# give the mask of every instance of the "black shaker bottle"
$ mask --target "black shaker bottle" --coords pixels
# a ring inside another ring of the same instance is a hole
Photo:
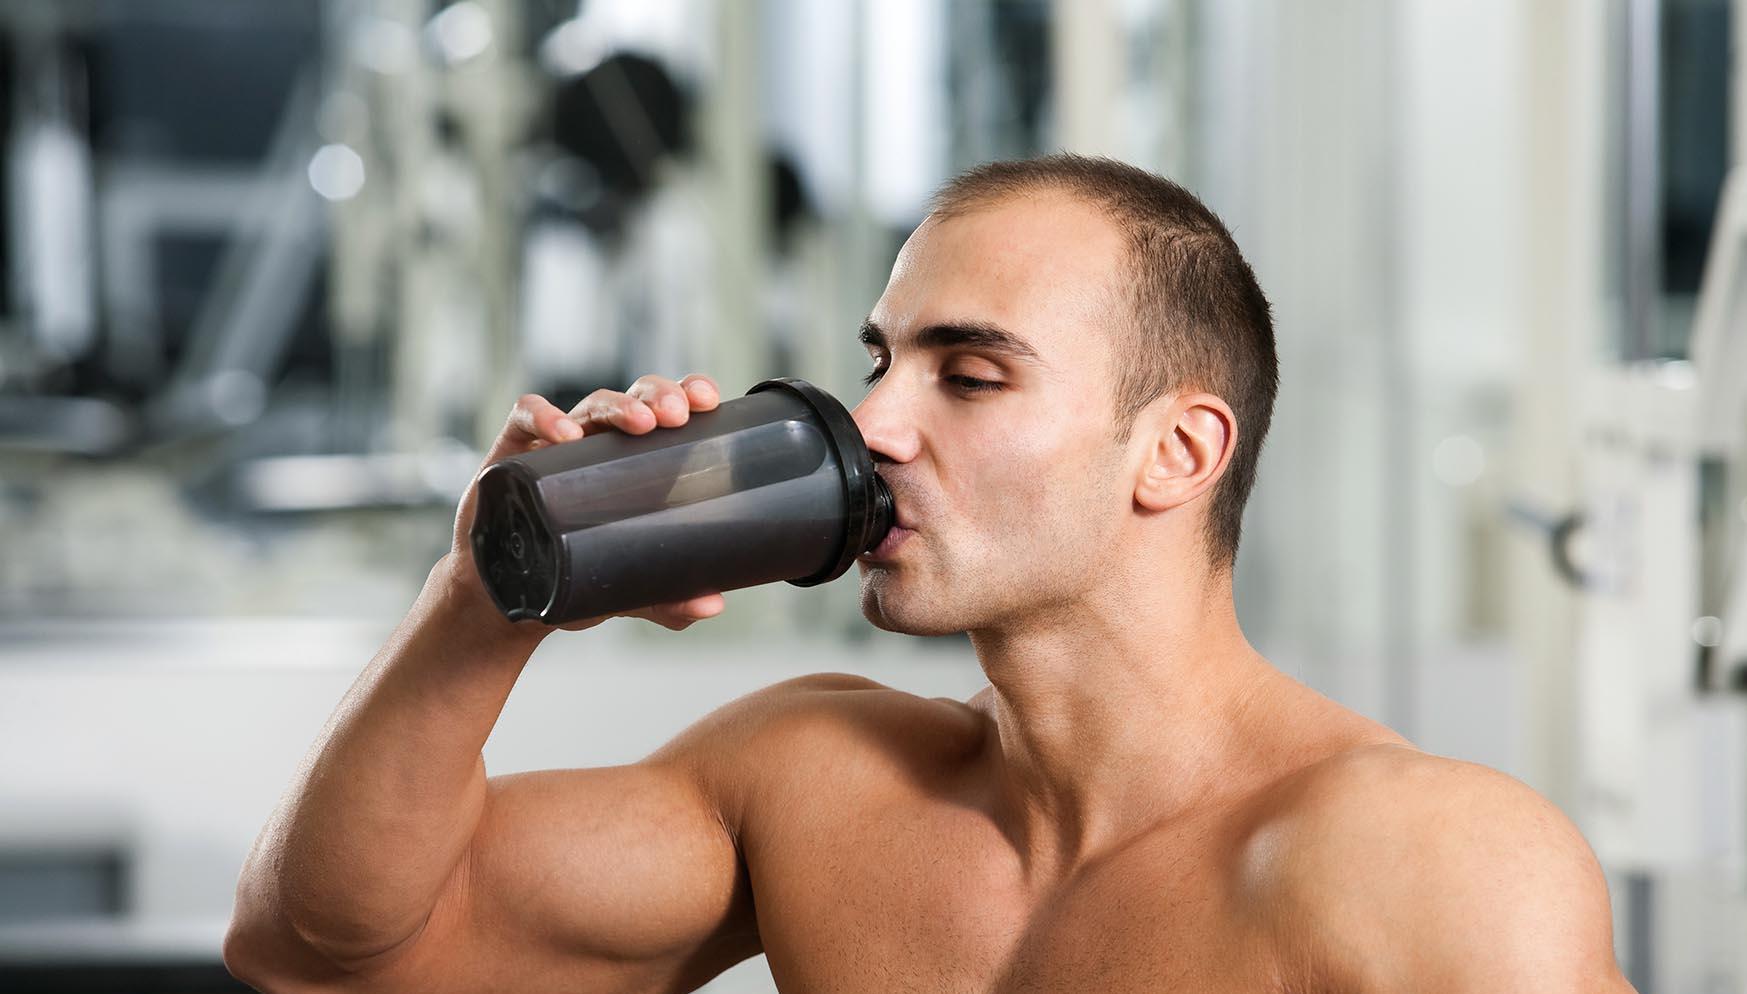
[[[511,457],[484,468],[477,481],[477,513],[470,535],[475,563],[496,605],[512,620],[534,619],[557,624],[781,580],[808,587],[840,577],[858,555],[877,546],[893,522],[893,499],[848,411],[831,395],[802,379],[769,379],[709,412],[692,412],[686,425],[633,435],[610,431]]]

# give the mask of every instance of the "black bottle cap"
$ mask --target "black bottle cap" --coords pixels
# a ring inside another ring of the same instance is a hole
[[[790,391],[808,403],[818,415],[835,450],[844,482],[846,515],[843,546],[831,564],[813,575],[788,581],[796,586],[813,586],[835,579],[846,572],[857,556],[877,546],[893,524],[894,504],[888,485],[875,472],[871,455],[858,427],[849,413],[836,398],[805,380],[792,377],[780,377],[760,382],[747,391],[748,395],[767,389],[780,388]]]

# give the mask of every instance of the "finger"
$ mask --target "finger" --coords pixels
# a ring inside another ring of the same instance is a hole
[[[719,389],[713,380],[708,375],[693,373],[684,377],[679,381],[687,396],[692,410],[697,411],[713,410],[719,402],[720,394]]]
[[[609,426],[631,434],[642,434],[656,427],[659,422],[653,411],[641,400],[622,392],[600,389],[589,395],[571,411],[570,417],[585,429]]]
[[[675,427],[685,424],[689,417],[690,405],[685,388],[671,379],[651,374],[641,377],[631,385],[626,393],[645,402],[656,415],[660,426]]]
[[[557,625],[560,629],[573,632],[587,630],[598,626],[605,621],[607,617],[596,617]]]
[[[725,606],[725,599],[721,593],[708,593],[683,601],[669,602],[629,612],[630,616],[650,621],[675,631],[681,631],[698,621],[720,614]]]
[[[560,409],[539,395],[528,394],[519,399],[506,420],[505,426],[487,453],[484,464],[488,465],[503,458],[539,447],[550,442],[567,441],[581,436],[580,428]]]
[[[564,441],[581,437],[580,427],[568,418],[564,412],[545,398],[536,394],[526,394],[519,399],[512,411],[506,425],[506,434],[513,436],[520,435],[518,441],[527,442],[537,440],[552,442]]]
[[[676,613],[668,604],[627,612],[625,616],[645,620],[659,625],[673,631],[682,631],[693,623],[696,619],[685,617]]]
[[[676,611],[690,618],[700,620],[719,615],[725,609],[725,597],[720,593],[708,593],[675,604]]]

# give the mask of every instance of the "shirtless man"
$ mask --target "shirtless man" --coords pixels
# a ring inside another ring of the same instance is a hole
[[[853,413],[895,495],[903,532],[859,564],[863,613],[878,628],[924,635],[967,631],[990,684],[967,701],[920,698],[853,675],[825,674],[784,682],[723,706],[635,765],[487,777],[480,751],[523,665],[550,628],[502,620],[477,581],[466,541],[472,501],[462,500],[453,551],[438,564],[410,614],[346,697],[245,865],[224,957],[234,974],[268,992],[683,992],[762,951],[782,992],[1292,992],[1622,994],[1604,878],[1582,837],[1556,809],[1516,781],[1485,768],[1435,757],[1279,673],[1247,643],[1235,619],[1230,581],[1238,524],[1272,406],[1276,374],[1268,305],[1225,229],[1194,197],[1156,177],[1106,161],[1058,157],[984,167],[954,181],[904,248],[863,331],[875,384]],[[695,375],[594,393],[569,414],[532,395],[519,402],[489,459],[598,431],[662,431],[719,402],[715,384]],[[714,594],[635,613],[676,630],[724,609]]]

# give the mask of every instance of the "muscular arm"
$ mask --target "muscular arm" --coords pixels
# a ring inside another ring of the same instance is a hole
[[[748,805],[764,786],[761,775],[817,748],[818,718],[833,714],[838,692],[879,686],[864,678],[842,674],[815,674],[778,683],[717,708],[639,764],[605,769],[549,771],[494,778],[469,857],[460,911],[434,923],[404,966],[379,975],[369,990],[691,991],[727,968],[761,951],[752,893],[737,843]]]
[[[1408,990],[1437,994],[1492,994],[1505,991],[1534,991],[1538,994],[1631,994],[1614,958],[1611,916],[1605,878],[1583,837],[1557,809],[1516,780],[1483,767],[1428,756],[1402,747],[1378,747],[1336,762],[1312,779],[1278,826],[1270,846],[1283,931],[1301,961],[1325,964],[1323,980],[1344,988],[1383,993]]]
[[[384,957],[418,932],[448,886],[473,835],[487,796],[481,749],[528,655],[538,642],[538,633],[495,618],[467,592],[447,560],[434,569],[415,606],[341,701],[279,808],[259,836],[239,881],[237,909],[226,945],[227,959],[260,966],[263,960],[327,960],[346,969]]]
[[[714,793],[694,776],[691,748],[709,748],[708,735],[683,736],[654,760],[626,767],[540,773],[487,779],[479,753],[533,644],[490,638],[491,613],[463,609],[466,593],[453,590],[439,568],[404,625],[350,690],[282,805],[263,831],[243,871],[225,958],[235,973],[266,990],[483,990],[517,979],[517,989],[692,989],[721,969],[759,951],[735,851]],[[651,987],[655,975],[674,982]]]
[[[551,630],[531,622],[509,624],[491,605],[466,555],[471,493],[457,514],[456,549],[437,566],[408,616],[344,698],[258,840],[242,872],[224,957],[233,972],[264,990],[687,990],[758,947],[723,803],[733,778],[707,775],[695,756],[712,748],[708,721],[644,763],[614,769],[557,772],[487,780],[480,752],[532,648]],[[601,391],[569,416],[536,397],[520,402],[487,461],[610,426],[637,433],[684,422],[685,416],[664,408],[660,419],[636,396]],[[676,630],[722,609],[719,594],[631,612]],[[714,388],[646,378],[632,392],[690,394],[695,410],[715,406]]]

